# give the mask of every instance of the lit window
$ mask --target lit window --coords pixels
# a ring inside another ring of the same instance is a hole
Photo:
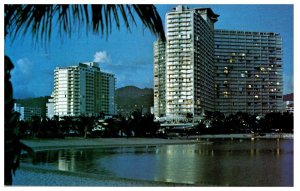
[[[229,94],[230,93],[226,91],[224,92],[223,93],[225,98],[227,98]]]

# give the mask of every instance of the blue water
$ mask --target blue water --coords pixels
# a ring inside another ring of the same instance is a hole
[[[152,146],[134,147],[100,148],[86,149],[68,149],[37,152],[36,159],[38,167],[68,171],[90,173],[108,176],[137,179],[168,182],[187,183],[203,186],[293,186],[293,139],[283,140],[272,139],[264,140],[262,139],[253,141],[249,140],[213,140],[207,143],[193,144]],[[25,157],[23,162],[30,161]]]

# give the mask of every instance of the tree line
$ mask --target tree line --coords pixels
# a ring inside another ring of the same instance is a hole
[[[226,116],[220,112],[217,111],[213,112],[205,112],[205,116],[203,120],[192,130],[197,133],[208,134],[219,134],[224,133],[222,134],[235,133],[269,133],[276,132],[289,133],[293,133],[293,113],[286,112],[282,113],[278,112],[273,112],[265,114],[265,116],[261,117],[244,112],[240,112]]]
[[[19,121],[18,124],[19,134],[21,138],[63,138],[67,136],[74,136],[87,138],[96,137],[164,137],[167,135],[160,133],[160,123],[153,120],[155,115],[148,113],[144,115],[139,111],[133,111],[129,117],[118,115],[105,119],[103,114],[98,117],[82,115],[78,117],[66,116],[61,117],[55,116],[51,119],[44,117],[33,116],[31,120],[27,121]],[[274,132],[293,133],[293,113],[268,113],[263,117],[259,117],[248,113],[240,112],[226,116],[220,112],[210,112],[206,111],[203,120],[185,132],[189,134],[218,134],[241,133],[269,133]],[[165,129],[166,132],[171,129]]]
[[[21,120],[18,123],[19,134],[21,138],[63,138],[67,136],[74,136],[87,138],[92,137],[133,137],[131,136],[140,137],[156,137],[159,127],[159,123],[154,122],[154,115],[149,113],[144,115],[139,111],[135,111],[131,113],[130,117],[126,117],[121,115],[117,115],[105,119],[103,115],[98,116],[100,117],[82,115],[77,117],[67,116],[60,117],[54,116],[53,118],[34,116],[30,120],[26,121]]]

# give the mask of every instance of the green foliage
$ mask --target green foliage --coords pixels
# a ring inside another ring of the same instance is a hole
[[[114,118],[108,118],[110,119],[106,119],[105,121],[107,125],[105,126],[105,130],[103,136],[104,137],[118,137],[118,133],[121,127],[118,125],[120,125],[119,123],[120,121],[118,119]]]
[[[266,132],[271,132],[269,131],[275,130],[280,132],[291,133],[293,132],[293,115],[294,114],[285,112],[286,113],[273,112],[275,113],[270,113],[266,114],[264,118],[261,123],[265,129]]]
[[[33,117],[30,121],[19,121],[20,131],[20,137],[25,138],[63,138],[66,136],[79,136],[87,138],[90,137],[118,137],[124,135],[128,137],[132,137],[133,135],[137,137],[156,137],[159,127],[159,123],[154,122],[154,115],[149,113],[142,115],[140,111],[136,111],[132,113],[131,117],[127,118],[121,115],[115,116],[111,118],[105,119],[104,122],[99,123],[99,121],[104,121],[100,115],[99,117],[87,116],[82,115],[78,117],[64,116],[59,121],[57,116],[55,116],[51,119],[45,117],[41,118],[37,116]],[[100,126],[104,129],[98,130],[95,135],[93,131],[94,128]]]
[[[263,118],[257,118],[257,116],[247,113],[243,112],[239,112],[235,114],[231,114],[225,117],[225,115],[220,112],[206,112],[204,120],[203,120],[194,128],[194,132],[199,132],[202,134],[207,134],[230,133],[265,133],[276,132],[293,133],[293,113],[267,113]]]

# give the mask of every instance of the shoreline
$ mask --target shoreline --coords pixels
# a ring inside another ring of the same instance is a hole
[[[294,137],[294,135],[290,133],[267,133],[260,135],[250,134],[251,133],[247,134],[210,134],[197,136],[201,139],[205,138],[218,139],[250,139],[252,138],[257,139],[293,139]],[[191,137],[193,137],[192,135]],[[197,137],[196,135],[195,137]]]
[[[63,139],[33,139],[21,140],[21,142],[32,148],[36,151],[45,150],[53,150],[67,148],[111,148],[116,147],[137,146],[147,146],[164,145],[185,144],[206,143],[206,140],[188,139],[173,139],[151,138],[86,138],[88,139],[77,137],[67,137]]]
[[[216,134],[198,135],[184,136],[180,136],[165,138],[137,138],[133,137],[129,138],[87,138],[87,139],[80,137],[67,137],[63,139],[24,139],[20,141],[37,151],[42,150],[48,150],[66,148],[84,148],[105,147],[110,148],[114,147],[133,146],[149,146],[160,145],[183,144],[190,144],[201,143],[205,144],[211,139],[250,139],[254,140],[265,139],[293,139],[293,134],[279,134],[271,133],[262,135],[244,134]]]

